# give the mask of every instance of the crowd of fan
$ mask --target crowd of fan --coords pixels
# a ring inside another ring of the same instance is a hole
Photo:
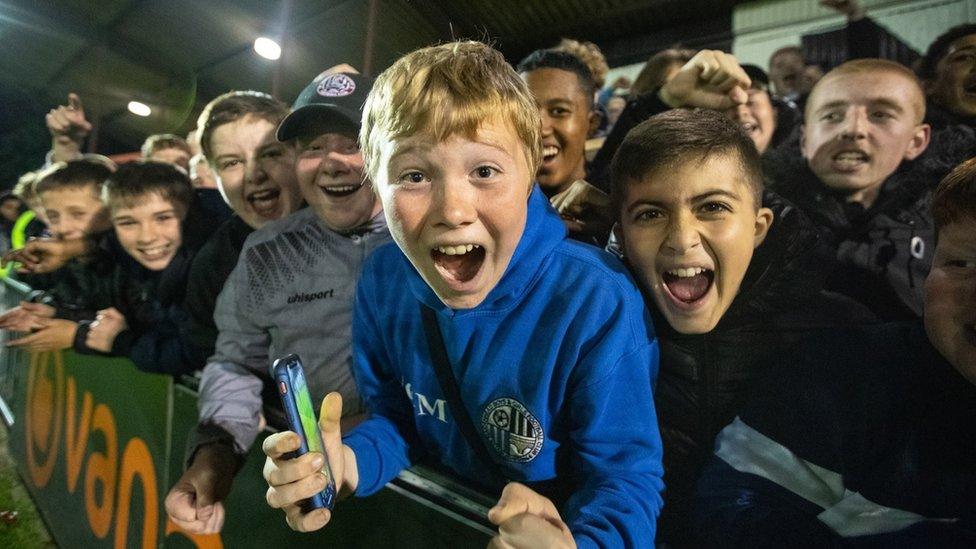
[[[0,202],[8,273],[34,289],[30,299],[0,316],[0,328],[15,333],[8,346],[126,357],[146,372],[199,376],[200,421],[191,436],[185,471],[165,500],[169,516],[188,532],[219,532],[233,479],[264,424],[272,360],[292,352],[302,356],[313,398],[323,400],[320,421],[332,471],[342,494],[371,495],[412,462],[431,460],[501,499],[488,518],[500,527],[494,546],[835,546],[972,546],[976,541],[976,426],[969,419],[976,405],[976,25],[964,24],[938,37],[913,68],[878,58],[851,59],[825,72],[805,62],[798,47],[775,52],[768,73],[720,51],[671,48],[652,57],[635,81],[604,84],[608,66],[594,45],[568,40],[508,65],[498,52],[475,42],[450,43],[408,53],[374,81],[344,64],[317,75],[291,106],[258,91],[231,91],[208,103],[189,142],[170,134],[149,137],[142,149],[143,160],[120,165],[80,150],[90,128],[77,95],[47,115],[53,145],[45,168],[25,176]],[[288,459],[299,440],[283,431],[264,440],[269,505],[283,509],[290,527],[308,532],[328,523],[329,511],[302,512],[299,502],[324,487],[319,453]],[[434,373],[431,331],[438,332],[459,384],[457,409]],[[867,19],[854,2],[826,2],[847,8],[853,24]],[[587,161],[587,141],[603,136],[602,148]],[[480,431],[481,445],[463,433],[468,422]]]

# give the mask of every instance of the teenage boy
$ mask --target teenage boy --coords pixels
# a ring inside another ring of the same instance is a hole
[[[930,129],[924,122],[925,101],[921,86],[911,71],[896,63],[878,59],[864,59],[847,62],[828,73],[812,90],[806,107],[801,145],[802,159],[787,155],[767,162],[767,176],[771,179],[770,187],[805,211],[829,237],[838,265],[831,271],[828,287],[864,303],[881,318],[890,320],[914,318],[921,314],[922,282],[931,264],[934,234],[928,204],[933,186],[958,160],[931,156],[919,158],[929,145]]]
[[[754,384],[768,372],[770,359],[780,359],[799,335],[810,329],[854,321],[859,308],[849,300],[821,291],[823,258],[817,251],[821,243],[816,229],[799,211],[771,193],[764,193],[758,150],[743,130],[718,111],[675,109],[655,116],[634,128],[623,142],[611,166],[614,204],[619,217],[617,235],[625,258],[647,300],[659,334],[661,366],[655,393],[665,451],[665,506],[659,525],[658,541],[681,547],[692,545],[691,504],[698,473],[709,457],[715,435],[734,418]]]
[[[217,97],[204,108],[198,123],[204,155],[211,160],[220,193],[236,214],[217,228],[195,257],[190,272],[186,294],[185,309],[189,316],[189,332],[206,357],[212,356],[217,337],[217,328],[213,318],[217,297],[237,263],[246,238],[255,230],[270,222],[287,216],[301,208],[302,200],[295,174],[295,149],[293,144],[279,142],[274,135],[278,123],[290,112],[287,105],[263,93],[251,91],[233,91]]]
[[[53,273],[37,275],[20,275],[32,288],[45,292],[32,299],[38,303],[24,304],[0,317],[0,328],[34,332],[9,343],[33,350],[49,350],[70,347],[76,335],[77,321],[94,318],[96,311],[108,307],[112,301],[112,287],[111,276],[116,266],[110,255],[98,250],[86,257],[71,260],[62,268]],[[108,210],[101,199],[102,184],[111,174],[110,169],[101,163],[84,160],[73,160],[68,162],[54,164],[39,175],[35,189],[49,226],[52,238],[58,241],[78,241],[111,228]]]
[[[829,331],[790,352],[792,366],[758,390],[753,401],[717,438],[714,457],[699,485],[698,529],[708,546],[766,547],[781,546],[828,547],[972,547],[976,542],[976,468],[976,426],[970,418],[976,407],[976,173],[976,161],[970,160],[953,171],[934,192],[932,209],[938,235],[933,267],[925,282],[924,322],[887,325],[869,330]]]
[[[608,195],[586,182],[585,147],[587,138],[593,135],[601,119],[593,107],[595,87],[591,71],[579,58],[568,52],[549,50],[537,50],[524,59],[516,68],[535,98],[542,123],[542,160],[536,178],[540,188],[563,218],[572,238],[603,247],[606,243],[612,222]]]
[[[300,190],[309,207],[263,226],[248,237],[237,265],[220,293],[214,316],[219,333],[215,351],[204,370],[199,395],[200,418],[188,447],[188,467],[166,498],[166,510],[178,525],[192,532],[211,533],[221,530],[223,513],[221,501],[229,492],[234,474],[261,429],[262,389],[271,385],[270,368],[275,359],[292,352],[303,358],[310,394],[317,400],[331,391],[338,391],[345,401],[344,421],[351,425],[360,419],[363,410],[352,372],[352,312],[355,289],[364,259],[376,248],[391,241],[381,206],[365,173],[363,159],[357,141],[362,106],[373,81],[354,73],[326,71],[313,80],[296,99],[293,111],[278,125],[277,138],[283,142],[295,141],[298,156],[294,166]],[[217,127],[212,135],[203,135],[222,179],[223,171],[238,165],[242,149],[229,146],[218,151],[219,132],[231,124]],[[255,214],[266,212],[272,199],[260,180],[244,180]],[[255,131],[250,137],[264,141],[266,135]]]
[[[112,277],[113,306],[99,311],[94,321],[82,321],[78,327],[73,348],[78,352],[128,356],[140,370],[177,376],[202,367],[202,359],[183,329],[185,318],[182,303],[190,261],[200,245],[199,226],[194,223],[200,215],[193,207],[193,191],[186,173],[171,165],[153,160],[122,165],[104,184],[103,199],[110,212],[118,245],[127,256],[116,258],[117,264]]]
[[[353,334],[357,383],[372,416],[342,440],[337,420],[342,398],[331,393],[323,401],[320,423],[336,484],[342,493],[373,494],[422,455],[435,460],[472,483],[497,490],[508,480],[533,486],[511,485],[488,517],[500,526],[499,543],[520,537],[533,539],[534,546],[650,546],[660,505],[661,451],[651,393],[657,367],[655,338],[639,295],[617,260],[596,248],[567,241],[565,227],[533,180],[541,156],[540,115],[528,88],[498,51],[474,41],[423,48],[403,57],[380,76],[366,104],[361,137],[369,173],[382,200],[397,246],[385,246],[368,259],[357,292]],[[311,453],[289,461],[284,455],[299,447],[296,434],[284,431],[265,439],[268,503],[284,510],[290,527],[304,531],[321,528],[332,516],[326,509],[302,514],[296,502],[323,488],[322,455]],[[537,490],[557,500],[560,510],[541,496]]]

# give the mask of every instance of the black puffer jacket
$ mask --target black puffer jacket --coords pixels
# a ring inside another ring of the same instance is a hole
[[[738,413],[751,391],[772,366],[788,363],[792,345],[812,329],[872,322],[873,318],[865,309],[849,299],[822,290],[823,269],[829,258],[829,249],[822,248],[821,236],[811,222],[792,205],[768,191],[764,196],[764,205],[774,210],[775,220],[763,244],[756,250],[737,296],[717,326],[707,334],[689,335],[674,332],[663,317],[652,309],[659,338],[661,360],[655,398],[664,446],[665,484],[665,506],[658,527],[658,540],[680,547],[691,544],[691,508],[697,476],[711,455],[714,438]]]
[[[795,204],[806,213],[826,236],[838,262],[829,275],[826,287],[863,303],[883,320],[910,320],[921,316],[924,279],[931,267],[935,233],[930,210],[932,190],[953,167],[973,154],[976,136],[972,128],[956,125],[937,132],[925,153],[914,162],[904,162],[885,182],[879,197],[869,209],[845,201],[843,196],[832,192],[821,183],[809,168],[805,159],[788,150],[772,151],[764,157],[764,169],[769,187]]]

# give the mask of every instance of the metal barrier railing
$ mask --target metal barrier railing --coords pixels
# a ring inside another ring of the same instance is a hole
[[[484,515],[494,501],[438,472],[419,466],[405,471],[379,493],[367,498],[350,498],[338,504],[331,524],[319,532],[301,535],[286,527],[282,513],[265,505],[266,485],[261,474],[265,456],[259,450],[266,431],[255,443],[224,504],[228,518],[220,535],[196,536],[183,532],[166,518],[162,499],[181,473],[187,435],[197,419],[196,393],[192,384],[174,383],[171,377],[140,372],[127,359],[84,356],[69,351],[30,353],[4,346],[0,348],[0,415],[9,427],[11,451],[27,487],[57,544],[64,547],[194,547],[199,548],[334,545],[349,547],[483,547],[493,532]],[[0,286],[0,301],[5,309],[17,305],[30,288],[7,279]]]

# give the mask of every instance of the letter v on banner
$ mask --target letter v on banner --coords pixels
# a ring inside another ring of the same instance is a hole
[[[74,493],[77,487],[79,475],[87,446],[91,423],[93,403],[92,394],[86,390],[83,395],[81,413],[75,422],[76,396],[76,383],[74,378],[69,377],[67,381],[67,411],[65,419],[66,466],[68,493]]]

